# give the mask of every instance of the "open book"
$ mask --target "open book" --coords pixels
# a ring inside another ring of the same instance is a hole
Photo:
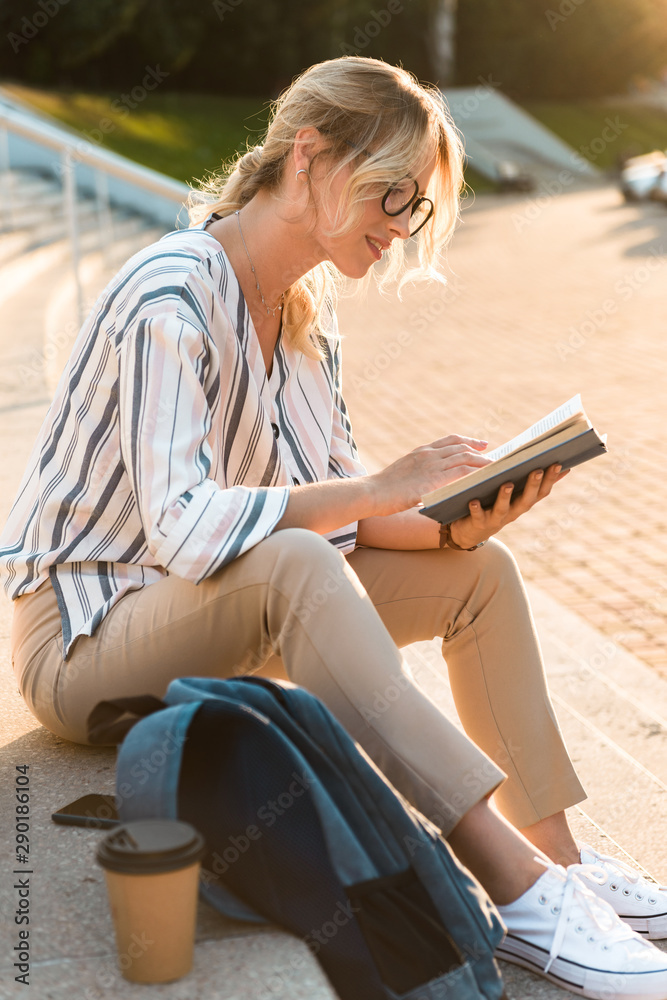
[[[423,506],[419,512],[443,524],[469,515],[469,501],[479,500],[485,509],[492,508],[500,487],[509,481],[515,484],[512,500],[521,494],[531,472],[557,464],[566,470],[606,452],[606,435],[600,436],[591,424],[583,409],[581,398],[577,395],[516,437],[487,454],[491,463],[443,487],[428,493],[422,497]]]

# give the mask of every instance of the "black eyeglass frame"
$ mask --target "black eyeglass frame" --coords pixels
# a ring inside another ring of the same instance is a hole
[[[418,196],[418,182],[414,179],[414,195],[400,208],[394,212],[387,211],[386,203],[388,199],[397,185],[391,186],[384,195],[382,201],[382,208],[385,214],[391,217],[400,216],[412,204],[410,216],[411,218],[417,210],[423,203],[428,202],[431,207],[426,217],[415,230],[410,232],[410,237],[412,237],[421,230],[432,217],[434,210],[434,204],[430,198],[423,196]]]
[[[426,202],[431,206],[426,217],[415,230],[409,233],[410,238],[416,235],[430,220],[434,212],[434,204],[432,200],[425,196],[418,196],[419,185],[417,180],[406,175],[406,179],[412,179],[414,182],[414,194],[401,208],[394,212],[387,211],[386,202],[400,182],[389,187],[382,199],[382,209],[384,213],[390,217],[396,217],[402,214],[412,204],[411,218],[421,205]],[[345,139],[345,143],[369,158],[373,155],[358,145],[349,140]],[[330,134],[322,129],[318,129],[323,134]]]

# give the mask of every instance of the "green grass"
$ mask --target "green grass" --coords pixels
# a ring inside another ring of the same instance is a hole
[[[103,135],[101,146],[185,182],[202,178],[240,150],[259,141],[267,120],[268,102],[257,99],[229,98],[186,93],[153,93],[134,110],[124,115],[117,105],[118,93],[108,94],[53,89],[49,90],[13,84],[4,86],[11,94],[95,140],[96,133]],[[495,189],[495,185],[470,168],[466,173],[466,181],[476,194]],[[101,133],[100,122],[106,118],[114,125],[107,134]]]
[[[465,180],[469,190],[469,194],[470,198],[476,195],[490,192],[494,192],[498,190],[497,184],[476,171],[474,168],[468,166],[465,171]]]
[[[598,100],[562,103],[550,102],[526,102],[522,107],[602,170],[613,168],[620,153],[631,150],[636,154],[667,148],[667,112],[638,105],[634,103]],[[610,138],[615,130],[608,127],[608,119],[622,129],[618,134]],[[597,151],[606,136],[605,149]]]
[[[4,88],[17,97],[93,139],[102,137],[99,145],[185,182],[201,178],[239,150],[246,149],[246,140],[253,144],[259,141],[267,116],[267,104],[261,100],[179,93],[151,93],[145,101],[129,112],[117,103],[120,95],[76,91],[50,90],[7,84]],[[105,135],[101,130],[100,124],[106,118],[113,125]]]
[[[185,182],[201,179],[247,145],[259,141],[267,119],[268,101],[186,93],[153,92],[133,110],[125,114],[118,104],[119,94],[36,88],[14,84],[5,86],[14,95],[81,132],[102,138],[100,145]],[[620,152],[631,148],[635,153],[667,148],[667,113],[634,104],[599,100],[575,102],[525,102],[525,109],[577,150],[589,147],[588,158],[603,170],[613,167]],[[495,190],[497,186],[469,168],[465,179],[476,195]],[[608,119],[625,127],[597,152],[589,149],[595,139],[602,139]],[[106,118],[111,124],[106,135],[100,131],[100,124]]]

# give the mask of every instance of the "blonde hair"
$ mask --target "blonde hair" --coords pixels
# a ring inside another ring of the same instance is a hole
[[[410,173],[419,173],[435,154],[436,166],[427,193],[435,205],[434,215],[417,237],[419,266],[406,271],[404,240],[395,240],[385,255],[386,265],[377,280],[381,288],[401,275],[398,292],[407,281],[434,277],[445,281],[435,266],[439,251],[451,236],[459,215],[459,197],[463,182],[463,146],[439,89],[421,84],[408,71],[373,58],[346,56],[316,64],[300,75],[274,103],[264,142],[237,156],[222,172],[211,176],[200,189],[191,193],[188,205],[191,226],[202,222],[211,211],[226,217],[249,202],[261,188],[278,194],[298,130],[315,126],[326,138],[328,145],[323,152],[331,165],[323,181],[325,188],[348,163],[353,169],[344,185],[329,235],[339,236],[353,229],[361,219],[363,203]],[[297,348],[312,358],[323,358],[318,335],[326,335],[329,326],[324,317],[325,308],[333,309],[341,276],[330,261],[320,262],[291,285],[284,298],[283,325],[286,335]],[[372,157],[360,155],[361,150],[372,151]],[[359,287],[367,285],[368,274]]]

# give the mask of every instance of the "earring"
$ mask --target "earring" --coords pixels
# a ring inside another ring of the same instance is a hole
[[[297,180],[299,175],[299,174],[304,173],[308,176],[308,171],[302,168],[303,169],[298,170],[295,176]]]

